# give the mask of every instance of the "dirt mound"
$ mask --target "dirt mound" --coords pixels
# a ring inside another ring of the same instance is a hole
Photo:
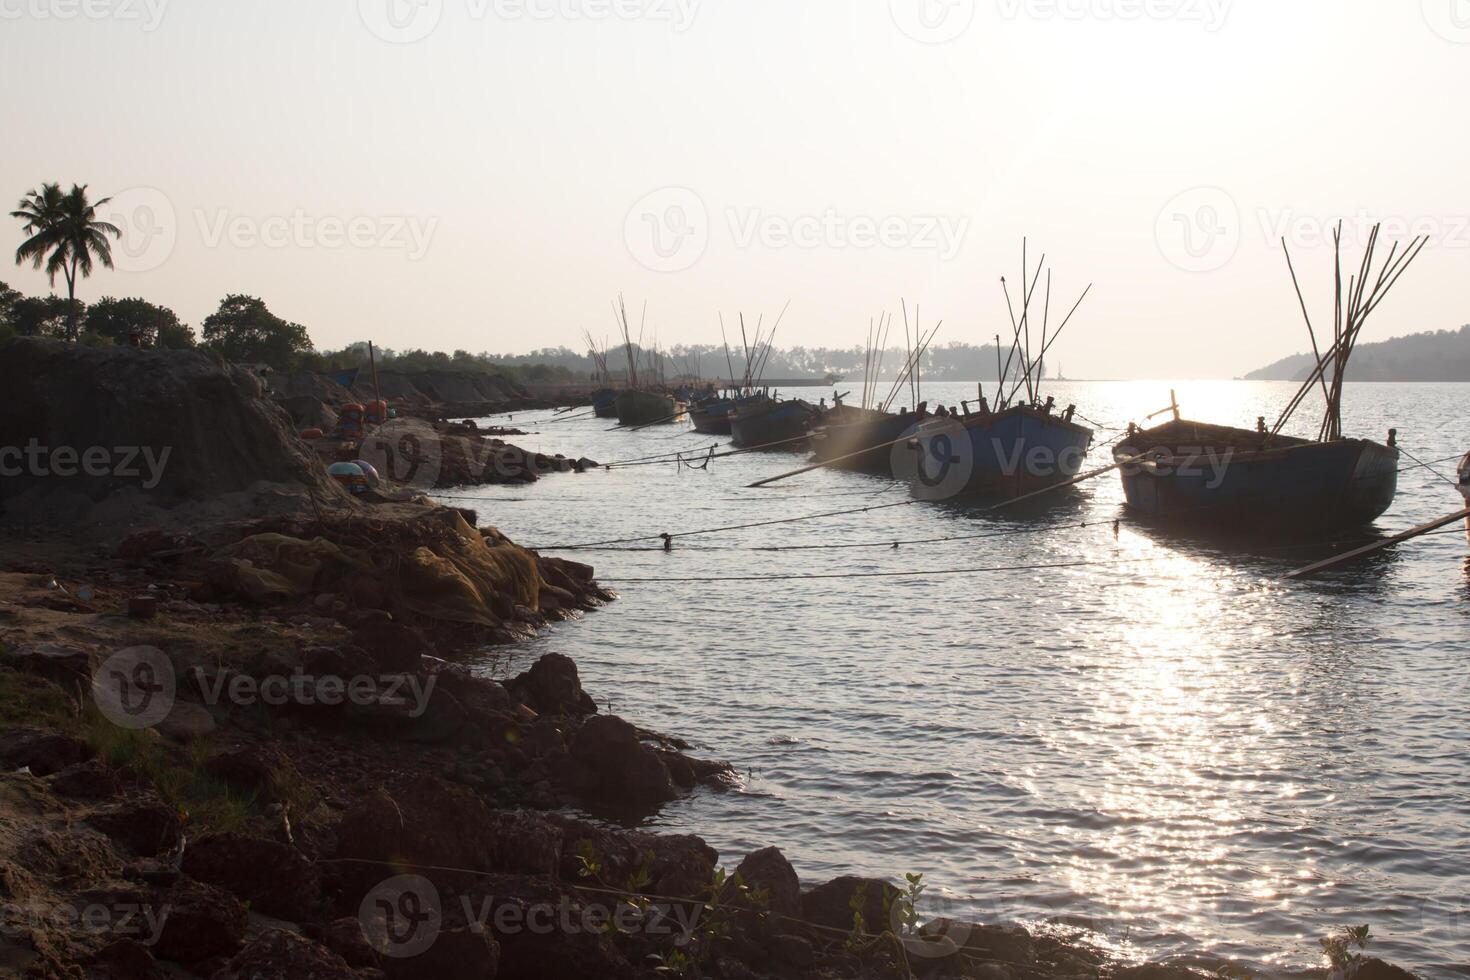
[[[224,520],[310,506],[308,490],[324,503],[347,504],[346,494],[328,478],[320,460],[293,434],[289,417],[265,396],[258,377],[199,352],[85,347],[36,338],[17,338],[0,345],[0,389],[7,405],[0,422],[0,522],[46,525],[97,524],[124,535],[130,527]]]

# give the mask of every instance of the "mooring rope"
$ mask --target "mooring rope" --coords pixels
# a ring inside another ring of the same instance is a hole
[[[920,570],[856,572],[731,575],[712,576],[644,577],[599,576],[599,581],[646,583],[668,583],[754,581],[758,582],[866,578],[931,577],[950,575],[1008,572],[1045,571],[1068,568],[1102,566],[1114,566],[1133,563],[1144,563],[1178,559],[1180,555],[1162,555],[1149,557],[1101,561],[1052,562],[1032,564]]]

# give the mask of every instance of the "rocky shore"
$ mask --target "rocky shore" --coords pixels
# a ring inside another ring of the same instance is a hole
[[[0,417],[0,446],[43,445],[53,464],[0,485],[0,891],[0,975],[48,977],[372,978],[921,978],[1185,980],[1202,976],[1178,965],[1119,963],[1083,943],[1006,924],[921,919],[920,884],[849,877],[807,883],[775,846],[723,857],[698,837],[628,829],[686,794],[739,791],[738,773],[678,740],[598,708],[614,691],[583,691],[574,662],[552,653],[502,682],[482,670],[498,650],[550,622],[588,615],[616,596],[597,585],[593,568],[532,553],[472,516],[403,489],[363,500],[342,491],[253,377],[194,354],[98,351],[25,340],[0,347],[0,386],[12,385],[19,411]],[[69,477],[55,471],[55,450],[153,445],[172,460],[150,481],[114,471]],[[1361,957],[1339,970],[1345,980],[1403,980],[1404,972]]]

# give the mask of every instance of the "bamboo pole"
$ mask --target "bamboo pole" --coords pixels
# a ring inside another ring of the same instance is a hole
[[[1385,539],[1289,572],[1284,577],[1291,580],[1298,580],[1308,578],[1330,568],[1352,561],[1388,547],[1420,536],[1470,516],[1470,507],[1425,523]]]

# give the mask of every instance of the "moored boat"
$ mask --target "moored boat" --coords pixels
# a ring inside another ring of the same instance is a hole
[[[675,421],[682,413],[682,406],[672,394],[644,389],[630,389],[618,393],[615,400],[616,414],[620,425],[626,427],[648,425]]]
[[[1093,430],[1072,420],[1072,409],[1056,415],[1048,407],[1022,403],[994,412],[982,409],[934,416],[922,422],[906,450],[914,455],[899,473],[910,480],[912,490],[919,495],[945,497],[961,493],[1013,497],[1068,481],[1077,475],[1093,439]]]
[[[1340,439],[1322,442],[1276,435],[1263,431],[1174,419],[1152,428],[1133,431],[1113,450],[1114,460],[1120,464],[1127,507],[1136,514],[1161,521],[1213,526],[1320,532],[1363,525],[1383,514],[1394,501],[1400,452],[1396,448],[1364,439]]]
[[[613,418],[618,416],[616,400],[617,392],[611,388],[602,388],[593,392],[591,397],[592,405],[596,417],[603,418]]]
[[[729,415],[732,444],[740,448],[766,447],[793,451],[801,449],[820,415],[816,407],[801,399],[785,400],[762,394],[737,401]]]
[[[879,410],[841,406],[841,411],[833,409],[824,424],[813,430],[812,443],[815,459],[838,468],[888,475],[892,474],[891,462],[895,443],[910,435],[924,416],[920,411],[892,413]]]
[[[696,398],[691,406],[689,415],[695,430],[702,433],[721,435],[729,435],[731,431],[729,414],[734,406],[734,399],[724,392],[711,392],[704,396]]]

